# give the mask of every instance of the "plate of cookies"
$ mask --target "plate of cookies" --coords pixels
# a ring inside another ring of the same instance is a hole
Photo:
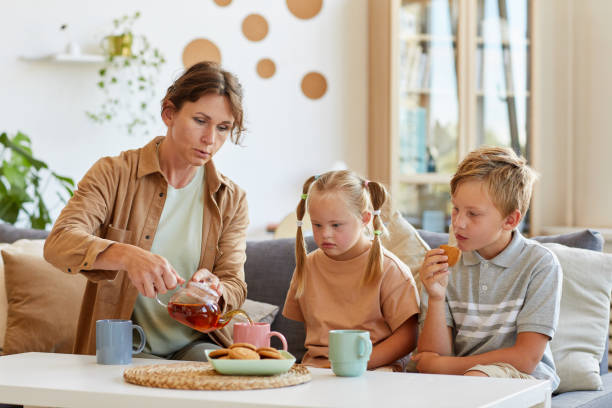
[[[270,347],[263,347],[259,348],[249,343],[234,343],[229,348],[225,348],[214,350],[205,350],[208,360],[212,365],[215,370],[221,374],[230,375],[274,375],[286,372],[292,367],[295,362],[295,357],[288,352]]]

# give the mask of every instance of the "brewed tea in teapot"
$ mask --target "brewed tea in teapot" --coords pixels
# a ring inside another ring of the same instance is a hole
[[[240,309],[231,310],[222,315],[217,301],[218,297],[217,293],[205,283],[190,281],[185,288],[181,289],[173,295],[167,305],[157,299],[160,304],[166,307],[170,316],[179,322],[188,326],[198,331],[205,333],[222,328],[229,323],[232,318],[238,314],[244,315],[248,320],[250,324],[254,324],[246,312]]]

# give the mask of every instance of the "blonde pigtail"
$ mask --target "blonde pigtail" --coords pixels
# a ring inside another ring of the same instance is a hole
[[[380,215],[380,211],[386,200],[388,195],[384,186],[377,182],[370,181],[365,185],[370,195],[371,200],[374,212],[372,221],[373,225],[373,230],[374,236],[368,260],[367,271],[364,277],[364,283],[370,282],[382,274],[383,262],[383,248],[380,235],[386,234],[386,229]]]
[[[304,270],[304,266],[307,253],[307,248],[303,233],[301,224],[306,211],[306,205],[308,196],[308,192],[312,183],[316,180],[315,176],[311,176],[304,184],[300,201],[296,209],[296,213],[298,222],[296,235],[295,252],[296,265],[295,278],[297,283],[296,294],[296,298],[298,298],[303,294],[305,277]]]

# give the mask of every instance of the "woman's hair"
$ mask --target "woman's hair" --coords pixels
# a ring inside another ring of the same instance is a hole
[[[372,232],[374,237],[368,260],[367,270],[362,283],[367,283],[382,273],[383,257],[383,250],[380,235],[386,233],[386,229],[380,217],[379,212],[387,198],[387,192],[384,186],[379,183],[365,180],[353,172],[347,170],[331,171],[318,176],[312,176],[303,184],[302,196],[296,211],[298,222],[295,251],[296,259],[296,276],[297,284],[296,297],[300,297],[303,293],[305,280],[304,267],[307,254],[306,245],[300,224],[305,214],[312,193],[338,193],[351,210],[353,216],[357,217],[361,223],[363,211],[378,211],[373,216],[372,221],[374,230]]]
[[[219,95],[226,96],[229,102],[234,121],[230,137],[233,143],[240,144],[245,129],[243,125],[244,117],[242,102],[243,93],[241,85],[236,76],[220,68],[219,64],[212,62],[201,62],[193,65],[186,71],[169,87],[165,96],[161,102],[161,112],[163,113],[165,109],[173,107],[179,112],[185,102],[195,102],[204,95],[213,93]]]

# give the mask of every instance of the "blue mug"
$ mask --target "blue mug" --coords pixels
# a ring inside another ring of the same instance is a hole
[[[132,360],[132,355],[140,353],[144,349],[146,338],[143,330],[140,326],[133,324],[131,320],[112,319],[96,320],[96,358],[98,364],[115,365],[126,364],[130,364]],[[140,336],[140,345],[135,349],[133,349],[133,329],[137,330]]]
[[[368,362],[372,351],[372,344],[369,331],[363,330],[329,330],[329,358],[332,370],[336,376],[351,377],[360,376],[366,371]]]

